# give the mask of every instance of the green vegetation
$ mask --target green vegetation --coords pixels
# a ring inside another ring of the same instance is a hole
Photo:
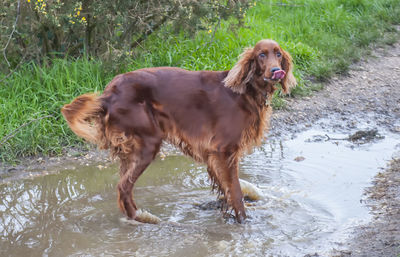
[[[129,58],[122,62],[106,62],[95,58],[91,60],[87,58],[73,59],[51,59],[39,65],[33,62],[21,65],[17,71],[3,81],[0,90],[0,161],[12,161],[19,157],[41,153],[46,154],[60,154],[65,147],[83,145],[68,128],[59,111],[61,106],[80,94],[93,91],[101,91],[115,74],[144,67],[163,66],[177,66],[192,70],[225,70],[231,68],[244,47],[253,46],[259,39],[268,38],[276,40],[285,49],[291,53],[295,63],[295,73],[300,85],[294,90],[293,95],[304,95],[321,86],[315,82],[322,81],[337,73],[347,72],[350,64],[367,54],[369,45],[392,44],[398,39],[398,34],[393,24],[400,24],[400,6],[397,0],[304,0],[294,2],[288,1],[256,1],[245,14],[243,26],[239,26],[234,18],[227,21],[221,21],[219,25],[197,33],[194,37],[183,32],[176,36],[171,35],[172,27],[165,25],[158,31],[148,36],[135,50],[134,56],[131,52],[125,53]],[[277,96],[275,105],[282,106],[282,100]],[[25,125],[17,131],[13,133],[20,125]]]
[[[143,1],[121,0],[116,1],[70,0],[66,1],[54,0],[2,0],[0,7],[0,33],[5,36],[0,37],[0,44],[7,50],[3,52],[4,62],[0,62],[0,73],[23,60],[41,60],[44,56],[52,58],[75,57],[80,57],[84,54],[88,56],[95,56],[96,59],[121,62],[129,57],[125,52],[130,52],[145,41],[148,36],[167,26],[176,34],[184,30],[186,34],[193,35],[200,30],[205,30],[222,20],[234,17],[240,24],[243,20],[243,14],[248,9],[250,0],[149,0]]]

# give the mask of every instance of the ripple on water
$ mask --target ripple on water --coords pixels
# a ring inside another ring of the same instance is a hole
[[[224,219],[217,209],[198,208],[199,205],[216,200],[211,192],[205,166],[194,163],[189,159],[181,156],[171,156],[155,161],[138,181],[134,193],[139,207],[161,218],[164,222],[159,225],[130,225],[120,221],[121,216],[116,203],[116,184],[118,180],[117,164],[100,170],[95,167],[82,167],[32,179],[15,181],[0,185],[0,256],[41,255],[69,255],[73,256],[90,255],[98,256],[111,255],[160,256],[242,256],[247,255],[262,256],[268,254],[287,256],[298,256],[332,248],[332,242],[340,240],[350,227],[369,218],[368,211],[360,202],[363,189],[390,158],[400,141],[400,136],[384,131],[385,138],[359,146],[344,140],[324,141],[326,133],[331,138],[344,138],[354,131],[336,132],[314,128],[299,134],[294,138],[282,140],[272,138],[241,161],[241,178],[251,182],[259,187],[265,198],[248,206],[249,219],[242,225]]]

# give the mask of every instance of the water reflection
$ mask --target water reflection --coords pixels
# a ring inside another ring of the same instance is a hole
[[[388,134],[385,139],[358,147],[354,147],[346,141],[335,142],[313,141],[307,140],[316,135],[324,135],[327,131],[309,130],[292,139],[284,141],[271,139],[241,162],[241,177],[259,186],[266,197],[248,208],[249,220],[243,226],[224,220],[218,210],[212,209],[204,210],[195,206],[215,200],[215,195],[211,194],[205,166],[193,163],[190,159],[180,156],[171,156],[154,162],[136,184],[135,194],[138,205],[161,218],[165,223],[158,225],[146,225],[134,226],[123,223],[116,202],[116,184],[118,180],[118,168],[116,164],[100,171],[97,167],[80,167],[50,175],[0,184],[0,256],[80,256],[84,255],[93,256],[125,255],[134,256],[226,256],[263,255],[301,256],[330,248],[332,242],[341,238],[348,227],[368,216],[368,211],[359,202],[363,189],[380,167],[384,167],[400,137]],[[340,133],[334,137],[343,137]]]

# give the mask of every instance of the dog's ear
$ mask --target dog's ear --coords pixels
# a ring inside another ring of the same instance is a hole
[[[287,94],[290,93],[291,88],[295,87],[297,83],[292,71],[293,67],[292,58],[289,53],[281,49],[282,57],[282,62],[281,64],[283,69],[286,73],[286,75],[282,80],[280,83],[282,86],[283,93]]]
[[[227,76],[223,81],[226,87],[230,88],[231,90],[240,94],[245,93],[246,89],[247,83],[249,83],[254,76],[256,71],[256,66],[253,53],[253,48],[247,48],[240,56],[239,61],[235,65],[229,72]]]

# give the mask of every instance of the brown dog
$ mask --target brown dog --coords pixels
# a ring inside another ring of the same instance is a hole
[[[141,221],[136,215],[137,207],[133,199],[133,187],[135,182],[155,157],[163,140],[167,141],[177,146],[186,154],[192,157],[197,161],[205,163],[214,188],[224,195],[226,211],[231,206],[238,222],[242,222],[246,217],[238,175],[239,160],[243,153],[260,143],[267,127],[272,109],[269,105],[276,84],[280,83],[285,94],[297,83],[292,72],[292,63],[290,55],[281,48],[274,40],[261,40],[253,48],[245,50],[237,64],[229,71],[189,71],[177,68],[165,67],[141,69],[116,76],[107,86],[102,95],[86,94],[78,97],[70,104],[63,106],[62,112],[70,127],[77,135],[98,145],[103,149],[110,149],[113,155],[120,158],[120,180],[118,184],[118,201],[120,209],[130,218]]]

